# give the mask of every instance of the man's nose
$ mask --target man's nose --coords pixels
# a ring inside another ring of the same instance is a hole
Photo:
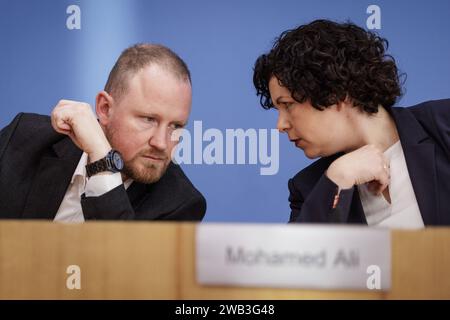
[[[277,129],[282,133],[286,133],[289,128],[290,128],[290,124],[288,120],[285,115],[281,112],[279,112],[278,116],[277,125]]]
[[[156,128],[155,129],[154,133],[152,136],[149,141],[150,146],[151,146],[161,151],[166,151],[168,146],[167,142],[168,136],[168,131],[167,133],[168,128],[163,127],[165,126],[160,126]]]

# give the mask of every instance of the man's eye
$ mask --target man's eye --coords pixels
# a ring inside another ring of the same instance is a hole
[[[182,129],[184,126],[180,124],[172,124],[171,127],[172,130]]]
[[[144,117],[144,121],[151,123],[153,123],[157,120],[155,118],[149,117]]]

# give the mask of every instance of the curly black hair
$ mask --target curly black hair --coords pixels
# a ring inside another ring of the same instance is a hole
[[[394,58],[384,52],[388,49],[388,41],[374,33],[365,30],[350,22],[340,23],[327,20],[316,20],[308,24],[282,33],[276,40],[270,52],[259,57],[255,63],[253,80],[262,108],[269,109],[274,107],[270,94],[268,86],[270,79],[274,76],[278,79],[279,83],[290,91],[295,100],[302,103],[308,100],[317,109],[322,110],[332,105],[345,100],[347,96],[352,99],[353,105],[370,114],[377,113],[379,104],[389,109],[402,94],[401,79],[406,74],[399,74]]]

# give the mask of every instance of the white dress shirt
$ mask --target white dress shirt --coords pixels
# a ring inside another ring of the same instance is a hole
[[[122,178],[120,173],[115,173],[100,175],[95,175],[89,178],[87,176],[85,166],[87,165],[88,157],[87,153],[83,153],[73,175],[70,183],[62,202],[53,221],[61,222],[80,223],[85,221],[80,202],[82,193],[85,193],[86,197],[94,197],[103,195],[123,183]],[[129,179],[124,182],[125,190],[129,187],[133,180]]]
[[[424,223],[419,209],[408,171],[400,140],[384,152],[385,156],[389,159],[391,179],[389,186],[389,191],[391,203],[386,200],[383,195],[377,196],[368,191],[367,184],[358,185],[358,190],[368,225],[371,226],[381,226],[390,228],[411,229],[419,229],[424,227]]]

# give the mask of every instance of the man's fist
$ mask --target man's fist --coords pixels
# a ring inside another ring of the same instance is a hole
[[[68,100],[60,100],[53,110],[51,116],[52,127],[58,132],[69,136],[78,147],[88,154],[89,158],[89,162],[94,162],[104,157],[112,149],[95,115],[92,110],[90,105],[86,103]]]

